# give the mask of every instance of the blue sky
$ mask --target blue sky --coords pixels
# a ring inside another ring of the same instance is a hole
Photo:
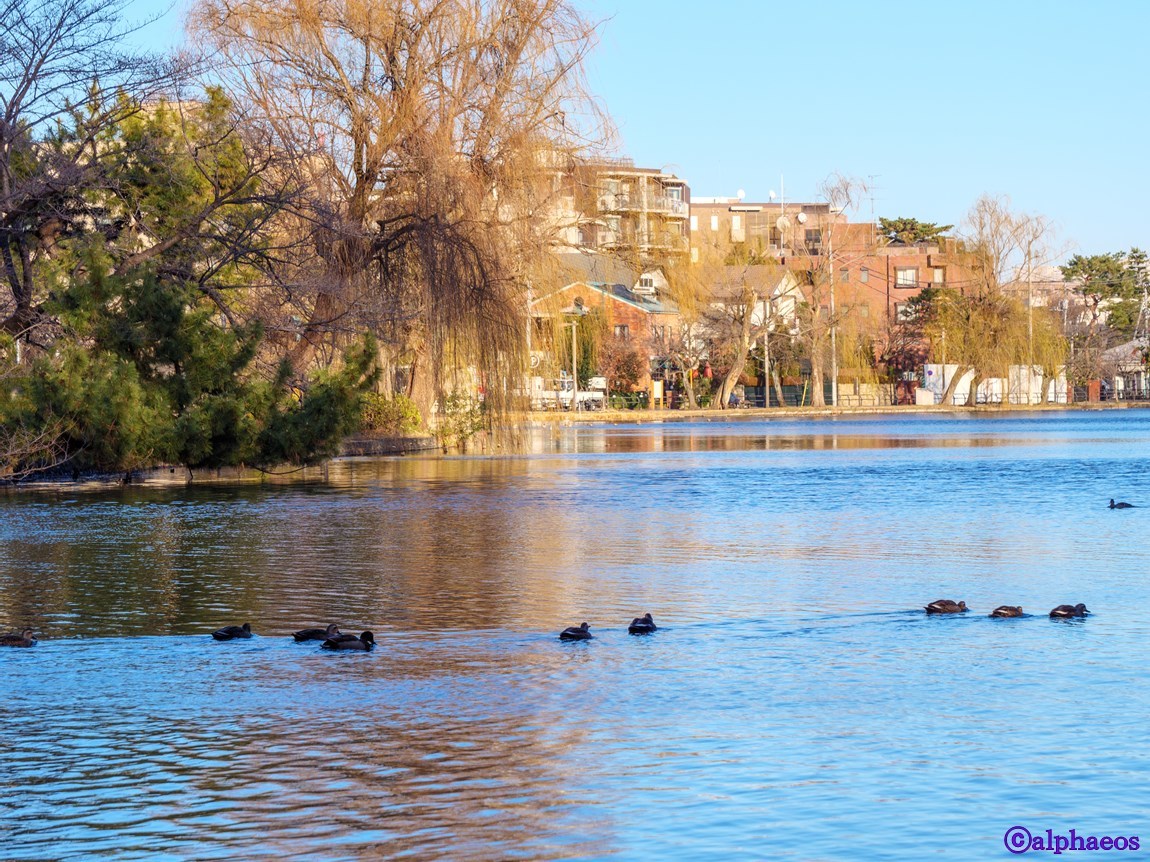
[[[980,194],[1009,195],[1015,210],[1049,217],[1070,250],[1091,253],[1150,245],[1150,173],[1147,169],[1150,69],[1150,2],[1101,0],[1091,3],[968,0],[962,3],[808,2],[576,0],[589,16],[600,21],[599,45],[590,61],[590,84],[619,127],[620,149],[644,166],[665,167],[689,180],[694,195],[732,195],[743,188],[749,200],[762,200],[784,180],[787,200],[814,199],[822,181],[833,172],[872,181],[875,214],[958,224]],[[150,32],[159,43],[179,37],[179,7]],[[137,0],[139,9],[162,8],[155,0]],[[870,218],[869,198],[857,216]]]

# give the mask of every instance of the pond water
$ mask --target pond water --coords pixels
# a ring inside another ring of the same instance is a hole
[[[41,642],[33,649],[0,649],[5,709],[0,750],[0,856],[6,859],[649,859],[835,859],[1008,858],[1002,836],[1017,824],[1036,834],[1143,835],[1149,847],[1150,587],[1150,410],[1085,413],[555,427],[533,431],[527,456],[352,459],[333,464],[324,483],[0,495],[0,628],[36,627]],[[330,623],[376,635],[374,652],[333,654],[290,640],[291,630]],[[921,606],[937,598],[965,599],[969,614],[927,618]],[[1049,620],[1052,606],[1083,601],[1095,613],[1085,620]],[[257,637],[217,644],[209,631],[249,621]],[[653,636],[628,637],[626,623],[649,610],[661,627]],[[586,619],[596,640],[563,644],[556,633]],[[1020,604],[1031,616],[1006,621],[986,617],[997,604]],[[1140,508],[1108,510],[1111,496]]]

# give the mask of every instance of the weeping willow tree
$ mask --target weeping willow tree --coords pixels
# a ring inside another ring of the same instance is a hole
[[[867,306],[850,306],[844,310],[838,325],[837,344],[839,371],[840,377],[849,377],[857,383],[874,384],[880,379],[876,364],[876,356],[874,327],[869,318],[864,318],[859,311]]]
[[[1011,382],[1011,367],[1023,367],[1041,371],[1044,380],[1049,381],[1056,377],[1066,358],[1067,342],[1061,333],[1058,317],[1047,309],[1032,309],[1030,314],[1021,302],[998,291],[975,296],[965,296],[952,289],[931,289],[917,298],[913,310],[930,345],[930,357],[933,362],[957,364],[943,397],[943,404],[953,404],[954,393],[960,381],[970,372],[967,404],[976,404],[978,387],[989,377],[999,377]]]
[[[606,314],[600,308],[591,308],[583,313],[575,314],[564,314],[551,320],[552,331],[550,341],[551,361],[555,369],[570,373],[572,366],[572,351],[571,324],[575,323],[575,365],[580,387],[586,387],[591,377],[599,374],[601,353],[609,335],[609,328]]]
[[[1047,381],[1055,377],[1066,359],[1067,344],[1056,317],[1043,308],[1029,308],[1005,289],[1052,255],[1053,230],[1045,217],[1011,211],[1009,199],[984,196],[977,200],[968,214],[961,237],[972,257],[974,281],[969,292],[961,294],[951,290],[929,291],[919,305],[926,310],[926,325],[935,360],[960,364],[944,394],[943,403],[952,404],[955,386],[967,373],[971,372],[967,404],[975,404],[978,387],[989,377],[1004,378],[1010,386],[1012,365],[1028,368],[1027,380],[1039,368]]]
[[[379,335],[383,365],[410,364],[409,390],[425,408],[452,389],[458,367],[472,368],[492,413],[504,408],[524,369],[525,286],[549,243],[557,175],[585,148],[604,134],[605,124],[584,86],[582,63],[593,43],[594,29],[567,0],[200,0],[191,14],[191,30],[217,54],[216,71],[234,97],[289,156],[304,195],[282,230],[301,239],[293,253],[283,254],[273,280],[297,321],[299,340],[291,356],[296,365],[331,361],[348,335],[366,324]]]

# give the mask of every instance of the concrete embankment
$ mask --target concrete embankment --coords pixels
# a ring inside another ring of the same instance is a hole
[[[247,467],[228,467],[191,469],[181,466],[161,465],[118,473],[76,473],[66,468],[39,475],[4,487],[21,489],[62,491],[103,490],[126,486],[160,487],[169,485],[301,482],[328,480],[329,466],[328,462],[306,467],[284,466],[266,470],[259,470]],[[411,454],[439,449],[434,437],[388,437],[373,435],[358,435],[344,440],[339,457],[357,457]]]
[[[701,409],[602,410],[571,413],[567,411],[536,411],[515,415],[508,424],[522,422],[539,424],[594,423],[656,423],[672,421],[740,421],[782,418],[791,419],[812,419],[853,416],[884,415],[893,417],[921,415],[1002,415],[1014,413],[1060,413],[1070,411],[1092,411],[1150,407],[1148,402],[1080,402],[1071,404],[948,406],[944,405],[924,406],[909,405],[895,406],[733,408],[727,410]]]

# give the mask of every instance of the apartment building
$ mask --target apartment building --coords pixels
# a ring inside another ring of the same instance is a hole
[[[851,313],[880,325],[895,321],[906,313],[907,302],[927,287],[952,287],[962,291],[974,284],[966,257],[951,240],[907,245],[892,243],[879,236],[875,223],[851,221],[824,202],[749,202],[737,197],[694,197],[690,209],[691,258],[696,261],[711,248],[725,253],[740,252],[743,259],[754,262],[774,259],[809,283],[830,254],[838,312]]]
[[[630,158],[599,159],[575,166],[559,177],[558,218],[564,225],[560,231],[561,243],[567,247],[617,253],[642,260],[657,260],[686,255],[689,249],[690,190],[687,181],[660,169],[636,167]]]

